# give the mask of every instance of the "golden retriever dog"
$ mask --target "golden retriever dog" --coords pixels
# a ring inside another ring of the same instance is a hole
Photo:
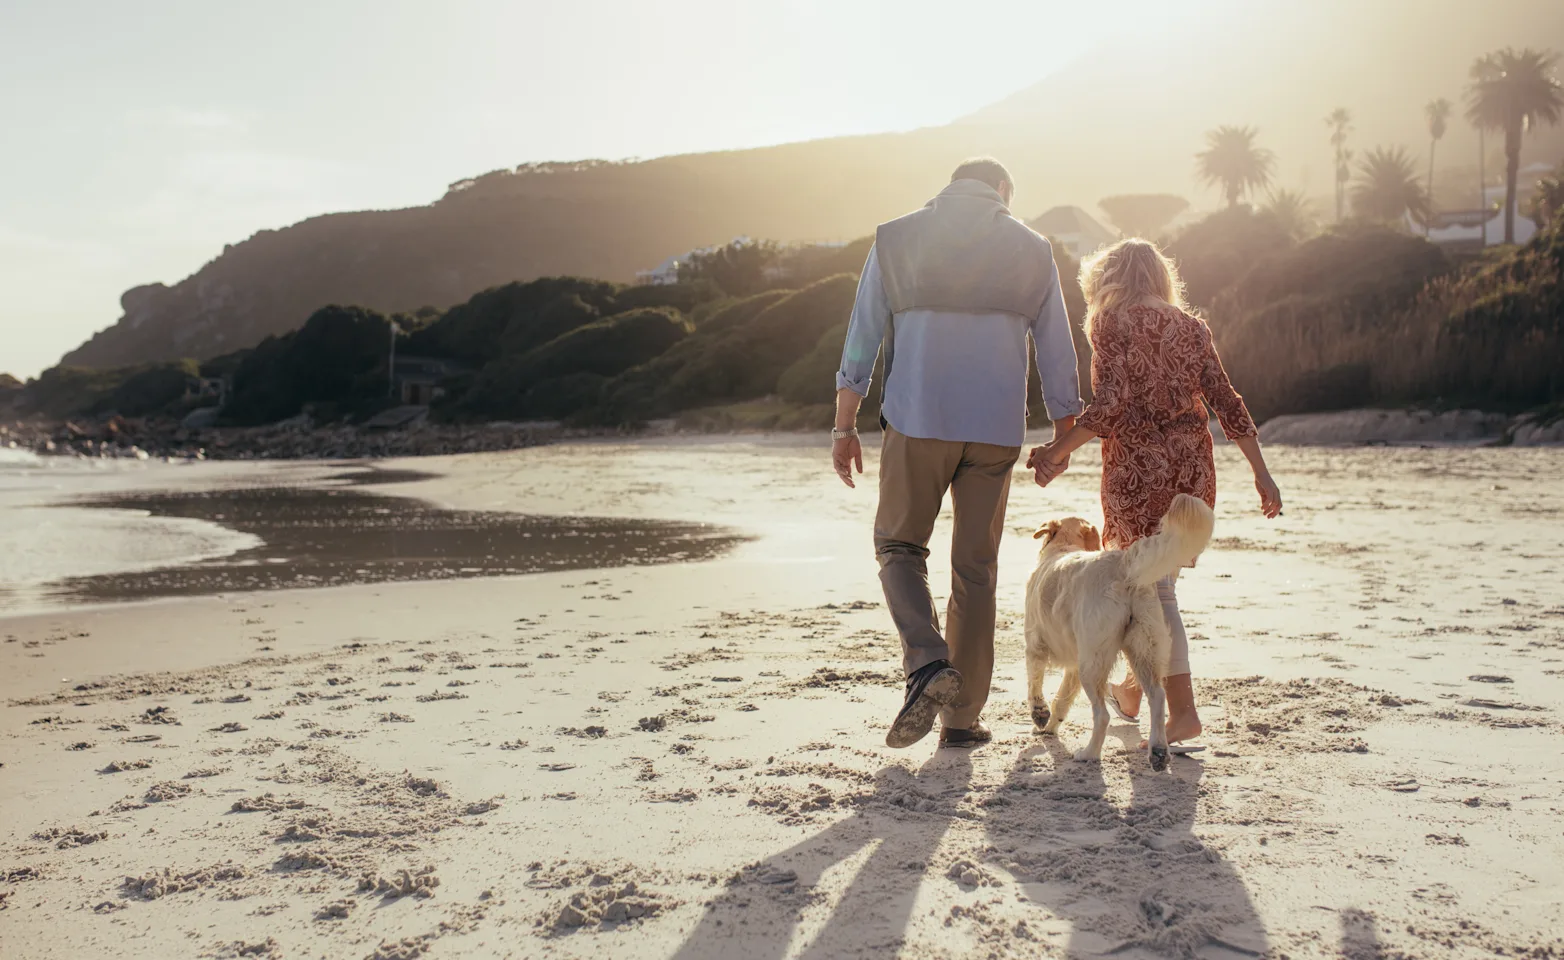
[[[1171,639],[1154,584],[1193,561],[1209,543],[1214,525],[1214,514],[1202,500],[1182,494],[1174,498],[1157,534],[1140,540],[1124,550],[1102,551],[1099,533],[1088,521],[1074,517],[1050,521],[1033,534],[1042,541],[1038,562],[1027,583],[1025,626],[1028,699],[1034,724],[1043,735],[1055,735],[1083,686],[1093,709],[1093,733],[1088,745],[1074,754],[1077,761],[1099,761],[1110,717],[1105,700],[1110,671],[1122,652],[1150,701],[1150,764],[1155,771],[1166,769],[1169,755],[1165,727],[1166,699],[1161,680],[1170,656]],[[1056,663],[1063,669],[1063,679],[1050,707],[1043,698],[1043,679],[1050,665]]]

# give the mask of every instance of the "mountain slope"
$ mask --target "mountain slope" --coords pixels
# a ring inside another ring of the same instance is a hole
[[[68,365],[113,366],[187,356],[206,359],[298,327],[318,306],[348,302],[390,312],[449,306],[493,285],[551,275],[576,275],[623,281],[669,256],[744,234],[783,241],[848,239],[925,201],[963,157],[990,152],[1008,163],[1018,180],[1017,212],[1029,217],[1060,202],[1091,208],[1102,195],[1129,192],[1192,193],[1192,160],[1206,128],[1229,122],[1257,124],[1265,144],[1279,153],[1278,181],[1324,194],[1331,188],[1323,115],[1333,106],[1347,104],[1359,114],[1354,146],[1397,141],[1422,149],[1422,103],[1441,95],[1457,99],[1472,57],[1503,44],[1564,47],[1564,5],[1551,0],[1497,0],[1477,10],[1465,0],[1375,3],[1323,0],[1307,5],[1234,4],[1230,16],[1170,50],[1143,43],[1115,45],[989,108],[950,125],[903,133],[831,139],[741,151],[667,157],[643,162],[527,166],[461,181],[436,203],[409,209],[325,215],[237,243],[183,282],[136,287],[123,296],[124,317],[64,357]],[[1564,150],[1564,129],[1543,129],[1529,139],[1529,155],[1555,162]],[[1457,122],[1441,147],[1443,161],[1475,154],[1475,139]]]

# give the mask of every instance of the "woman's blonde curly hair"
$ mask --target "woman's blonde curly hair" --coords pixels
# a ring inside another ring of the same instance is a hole
[[[1190,309],[1184,295],[1184,284],[1174,263],[1154,243],[1138,238],[1127,238],[1087,256],[1082,263],[1078,279],[1088,306],[1084,327],[1089,336],[1095,319],[1103,313],[1138,301],[1147,296],[1156,297],[1188,313]]]

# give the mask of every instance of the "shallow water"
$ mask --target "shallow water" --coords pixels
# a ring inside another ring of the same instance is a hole
[[[134,482],[158,470],[171,479],[184,472],[179,467],[133,461],[46,457],[15,449],[0,448],[0,615],[38,607],[42,590],[56,579],[149,570],[174,564],[214,559],[259,545],[254,537],[216,524],[174,517],[155,518],[138,511],[89,508],[66,500],[81,492]]]
[[[433,475],[409,471],[363,470],[332,477],[351,485],[273,486],[90,495],[60,505],[7,507],[9,536],[0,532],[0,548],[10,539],[11,571],[0,560],[0,613],[71,604],[346,584],[525,574],[553,570],[609,567],[706,559],[722,553],[744,538],[711,524],[575,517],[561,518],[492,511],[448,510],[414,499],[374,495],[357,487],[425,479]]]

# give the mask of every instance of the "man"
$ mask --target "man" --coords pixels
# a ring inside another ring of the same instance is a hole
[[[944,190],[920,210],[879,226],[860,281],[838,375],[832,462],[843,482],[853,488],[852,469],[862,473],[862,450],[854,423],[883,339],[885,350],[881,424],[884,428],[874,540],[886,602],[902,641],[906,698],[885,739],[891,747],[907,747],[926,736],[939,716],[941,746],[973,746],[988,742],[992,734],[979,718],[989,692],[992,672],[997,561],[1011,477],[1024,438],[1030,333],[1055,438],[1068,431],[1082,410],[1073,342],[1050,244],[1009,213],[1014,181],[998,161],[985,158],[961,163]],[[928,542],[948,488],[953,503],[952,583],[942,634],[927,579]]]

